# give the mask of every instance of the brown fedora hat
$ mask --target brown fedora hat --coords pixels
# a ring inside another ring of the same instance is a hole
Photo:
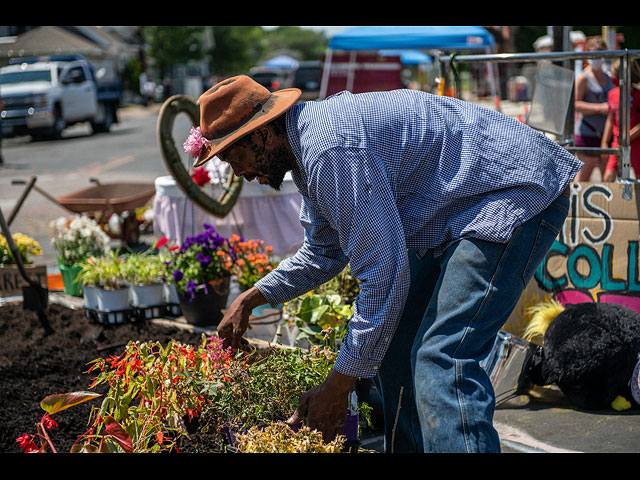
[[[240,75],[226,79],[214,86],[199,97],[200,113],[201,150],[195,156],[194,168],[201,166],[214,156],[244,136],[269,122],[288,110],[298,99],[301,94],[301,90],[296,88],[288,88],[273,92],[262,86],[246,75]]]

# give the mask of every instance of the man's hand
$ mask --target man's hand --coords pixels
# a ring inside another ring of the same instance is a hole
[[[231,346],[234,351],[239,348],[242,337],[248,326],[251,313],[254,308],[267,303],[264,297],[257,288],[253,287],[238,296],[232,303],[227,310],[217,329],[218,336],[224,340],[223,347]]]
[[[309,428],[321,431],[325,442],[332,441],[337,434],[342,434],[345,420],[348,412],[348,397],[357,378],[344,375],[332,370],[322,384],[318,385],[302,395],[299,401],[299,406],[286,423],[293,424],[304,422]]]

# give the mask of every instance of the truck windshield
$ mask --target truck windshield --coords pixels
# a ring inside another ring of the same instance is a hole
[[[51,72],[48,70],[27,70],[29,71],[11,72],[0,73],[0,85],[30,82],[43,81],[51,82]]]

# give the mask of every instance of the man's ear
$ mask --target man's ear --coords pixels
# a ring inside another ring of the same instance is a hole
[[[270,124],[266,124],[256,130],[263,142],[266,148],[271,148],[277,140],[277,135],[274,129]]]

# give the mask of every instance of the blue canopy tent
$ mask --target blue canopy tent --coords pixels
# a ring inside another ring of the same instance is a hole
[[[326,94],[331,64],[332,51],[337,50],[352,51],[352,57],[355,62],[355,51],[364,50],[376,51],[384,49],[429,51],[429,50],[450,51],[480,51],[487,53],[495,51],[495,42],[491,34],[481,26],[358,26],[349,28],[330,38],[324,64],[320,98],[324,98]]]
[[[425,53],[418,50],[410,50],[388,49],[378,50],[378,53],[383,56],[399,56],[400,60],[403,65],[411,65],[432,64],[433,62],[432,58]]]
[[[364,50],[387,49],[420,49],[463,50],[494,49],[495,41],[486,29],[479,26],[355,26],[331,37],[328,48],[335,50]]]
[[[293,58],[285,55],[280,55],[272,58],[263,63],[263,66],[268,67],[289,69],[293,69],[298,68],[299,62]]]

